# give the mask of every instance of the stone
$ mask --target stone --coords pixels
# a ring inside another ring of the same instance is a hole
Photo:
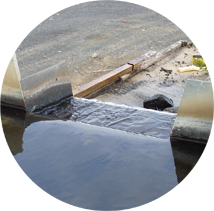
[[[169,98],[162,94],[157,94],[151,97],[149,97],[145,99],[143,105],[144,103],[144,108],[157,110],[161,110],[161,111],[166,108],[169,107],[174,107],[174,105],[173,100],[169,99]]]
[[[98,58],[98,54],[97,53],[93,53],[91,56],[93,57],[91,58],[95,58],[93,59]]]

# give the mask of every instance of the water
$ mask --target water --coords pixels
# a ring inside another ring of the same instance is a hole
[[[90,100],[79,98],[72,97],[70,100],[67,100],[55,106],[46,109],[39,113],[41,114],[53,117],[69,119],[74,121],[81,122],[104,127],[108,127],[116,129],[123,130],[140,134],[144,134],[156,137],[164,138],[168,138],[170,135],[176,115],[177,114],[173,114],[165,112],[160,112],[143,108],[137,107],[131,107],[123,105],[119,105],[112,103],[106,103],[96,100]]]
[[[152,201],[163,195],[175,187],[191,170],[185,167],[191,167],[200,158],[196,154],[189,164],[187,159],[180,159],[182,151],[182,144],[175,140],[171,143],[169,138],[164,139],[107,128],[95,126],[78,122],[55,119],[51,117],[35,115],[14,109],[2,108],[2,117],[3,127],[8,144],[17,162],[27,175],[40,187],[45,191],[55,197],[67,203],[80,207],[95,210],[117,210],[126,209],[142,205]],[[188,155],[192,154],[191,150],[186,150],[183,154]]]
[[[192,140],[185,140],[173,138],[171,138],[171,143],[174,159],[176,168],[176,172],[179,184],[188,174],[189,174],[196,164],[201,156],[206,146],[204,143],[199,143],[195,142]]]

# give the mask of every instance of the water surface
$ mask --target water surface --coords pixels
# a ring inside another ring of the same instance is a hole
[[[159,138],[102,127],[95,126],[79,122],[61,120],[50,117],[30,114],[14,109],[3,108],[2,111],[2,119],[3,127],[8,144],[17,162],[27,175],[41,188],[45,191],[58,199],[75,206],[95,210],[118,210],[131,208],[145,204],[154,200],[160,197],[175,187],[191,170],[199,158],[202,152],[198,150],[199,153],[188,164],[188,156],[193,154],[190,147],[182,154],[183,148],[187,149],[174,140],[172,145],[169,139]],[[184,159],[182,161],[183,155],[189,155]]]

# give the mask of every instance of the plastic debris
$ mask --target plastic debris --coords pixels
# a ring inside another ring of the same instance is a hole
[[[193,65],[200,67],[205,67],[206,65],[202,57],[203,56],[197,55],[193,55],[192,58]]]
[[[186,67],[182,67],[178,68],[178,72],[182,72],[181,73],[183,72],[194,71],[201,71],[205,69],[198,67],[194,65]]]

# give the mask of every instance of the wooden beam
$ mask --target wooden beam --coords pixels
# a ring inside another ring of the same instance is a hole
[[[133,66],[129,64],[126,64],[104,75],[99,78],[92,81],[86,84],[81,86],[73,91],[73,95],[76,97],[84,97],[90,94],[104,86],[108,84],[113,82],[122,76],[131,72],[132,72]]]
[[[122,78],[123,77],[127,75],[129,75],[130,74],[126,74],[126,75],[122,76],[116,80],[111,83],[108,84],[104,86],[97,90],[96,90],[90,94],[86,96],[83,97],[87,99],[91,99],[95,98],[101,94],[102,94],[107,90],[111,89],[112,87],[117,85],[117,84],[121,82]]]
[[[143,68],[147,68],[148,66],[149,61],[153,60],[152,61],[156,58],[156,51],[149,51],[149,52],[127,63],[133,65],[133,69],[141,68],[141,67]]]
[[[106,74],[99,78],[77,88],[73,90],[73,95],[76,97],[83,97],[90,98],[98,96],[101,92],[106,90],[109,86],[109,88],[118,83],[118,79],[124,76],[124,78],[120,79],[123,81],[137,74],[141,71],[147,68],[153,64],[168,56],[173,52],[175,52],[183,46],[186,42],[184,41],[179,41],[157,53],[156,51],[150,51],[145,54],[141,56],[114,70]]]

